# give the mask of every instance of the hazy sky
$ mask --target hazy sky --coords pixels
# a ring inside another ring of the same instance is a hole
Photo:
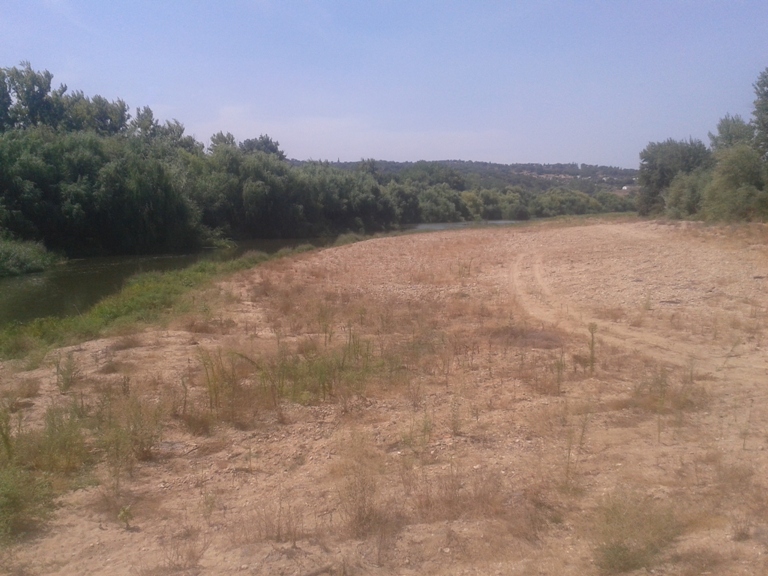
[[[704,140],[726,113],[751,117],[754,82],[768,64],[768,0],[537,0],[519,1],[463,0],[0,0],[0,68],[30,61],[34,69],[52,71],[55,83],[111,99],[122,98],[133,108],[149,105],[160,120],[179,119],[197,139],[206,142],[217,130],[232,132],[239,141],[266,133],[278,140],[289,157],[301,159],[478,160],[497,162],[572,162],[637,167],[639,152],[651,141],[692,137]]]

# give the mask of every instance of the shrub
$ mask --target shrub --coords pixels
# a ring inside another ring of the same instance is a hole
[[[681,533],[681,525],[676,519],[671,506],[653,501],[649,498],[620,491],[607,496],[598,507],[595,524],[597,544],[595,551],[596,563],[604,570],[611,573],[625,572],[650,566],[661,551],[672,542]]]
[[[0,470],[0,542],[15,538],[23,534],[46,516],[51,500],[51,493],[48,485],[44,482],[35,478],[32,473],[14,466],[2,466]]]
[[[42,244],[28,241],[16,241],[4,239],[0,239],[0,277],[19,275],[34,272],[39,272],[51,267],[61,259],[57,256],[48,252]]]
[[[702,208],[705,218],[712,220],[761,220],[768,217],[768,193],[765,189],[764,165],[757,151],[747,145],[739,145],[720,151],[717,155],[718,162],[714,171],[711,181],[704,191]]]

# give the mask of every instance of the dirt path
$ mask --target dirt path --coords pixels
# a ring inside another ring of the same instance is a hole
[[[135,462],[117,490],[105,462],[93,467],[92,482],[65,496],[45,531],[2,556],[9,574],[521,574],[600,574],[599,510],[607,494],[642,494],[642,507],[673,507],[683,526],[650,565],[660,574],[768,574],[768,455],[768,233],[760,226],[729,229],[647,222],[595,223],[470,230],[377,239],[275,262],[240,275],[195,298],[190,312],[167,327],[91,342],[58,352],[60,359],[71,352],[81,376],[73,390],[61,395],[50,361],[32,370],[4,364],[4,387],[38,387],[19,413],[26,426],[42,425],[45,409],[76,400],[92,418],[114,388],[163,409],[162,437],[147,460]],[[239,387],[240,395],[214,414],[208,392],[218,379]],[[128,531],[117,516],[132,505],[134,526]],[[594,368],[589,368],[590,325],[595,326]],[[268,383],[283,382],[281,396]]]

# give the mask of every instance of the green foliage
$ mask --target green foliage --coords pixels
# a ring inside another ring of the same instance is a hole
[[[600,203],[603,212],[626,212],[635,211],[637,208],[636,200],[634,196],[621,195],[606,191],[599,191],[592,197]]]
[[[88,451],[86,447],[82,421],[73,409],[55,406],[46,409],[43,431],[35,431],[20,435],[16,440],[17,446],[15,455],[17,460],[39,471],[66,474],[72,474],[80,470],[88,459]]]
[[[266,135],[238,143],[232,133],[214,133],[207,148],[188,135],[179,121],[160,123],[149,106],[136,109],[133,119],[123,100],[111,102],[100,96],[89,97],[78,91],[68,93],[66,85],[53,90],[51,72],[36,72],[25,62],[19,67],[0,69],[0,229],[3,237],[43,243],[47,248],[74,256],[190,251],[223,239],[294,238],[386,231],[404,224],[528,218],[532,212],[548,216],[573,210],[583,214],[607,209],[580,195],[545,198],[535,212],[531,203],[536,193],[553,188],[553,181],[537,176],[555,174],[568,178],[570,190],[590,194],[606,190],[597,183],[627,176],[620,169],[572,165],[519,165],[515,167],[477,163],[427,162],[403,163],[393,175],[391,164],[370,159],[354,165],[353,170],[342,170],[325,162],[289,163],[278,142]],[[32,269],[15,263],[7,269],[21,272]]]
[[[442,163],[422,161],[418,161],[407,167],[401,174],[400,179],[404,181],[411,181],[421,183],[429,186],[433,186],[439,184],[444,184],[453,190],[462,191],[466,189],[466,183],[463,177],[454,169]]]
[[[0,238],[0,277],[13,276],[34,272],[39,272],[49,268],[61,259],[57,256],[48,252],[42,244],[36,242],[5,240]]]
[[[63,85],[55,90],[51,88],[53,76],[49,71],[39,72],[32,70],[30,62],[21,62],[20,67],[0,68],[0,132],[11,129],[21,129],[43,125],[62,129],[66,131],[93,131],[104,135],[121,133],[126,128],[129,117],[127,105],[121,100],[112,103],[99,95],[89,99],[80,90],[67,95],[67,87]]]
[[[554,189],[538,196],[532,201],[531,212],[538,217],[550,217],[571,214],[589,214],[602,212],[602,207],[598,201],[584,193],[563,189]]]
[[[661,212],[664,208],[664,201],[662,192],[668,188],[676,176],[680,173],[688,174],[698,169],[710,166],[712,162],[712,155],[709,149],[699,140],[678,141],[671,139],[661,142],[651,142],[640,154],[641,163],[638,181],[642,188],[638,201],[638,211],[643,215]]]
[[[246,153],[259,152],[275,155],[280,160],[286,160],[286,155],[279,147],[279,142],[271,139],[268,135],[260,135],[258,139],[247,139],[238,145],[242,151]]]
[[[717,129],[717,134],[709,133],[710,144],[713,151],[717,151],[737,145],[742,144],[751,144],[754,138],[754,127],[744,121],[742,117],[738,115],[734,116],[727,114],[718,122]]]
[[[680,172],[672,181],[669,187],[663,194],[667,216],[677,219],[689,218],[697,215],[701,207],[704,189],[711,178],[710,171],[700,169],[688,174]]]
[[[764,161],[768,158],[768,67],[761,73],[753,86],[755,95],[753,115],[753,124],[755,132],[755,146]]]
[[[421,221],[426,223],[443,222],[460,222],[470,217],[470,212],[468,208],[465,204],[459,191],[452,189],[446,184],[439,184],[425,189],[419,194],[419,209],[421,216]]]
[[[711,180],[704,191],[702,210],[704,217],[711,220],[765,220],[768,216],[768,193],[765,189],[766,179],[766,167],[756,150],[744,143],[719,151],[717,155],[717,164],[713,172]]]
[[[0,543],[14,539],[22,535],[47,516],[52,499],[52,494],[47,483],[39,479],[31,472],[20,468],[14,465],[2,465],[0,469]]]
[[[765,221],[768,217],[768,115],[768,68],[762,72],[754,86],[756,98],[754,102],[753,119],[749,124],[740,117],[727,114],[718,122],[716,134],[709,133],[712,151],[706,149],[701,142],[692,140],[679,142],[671,139],[660,143],[651,143],[642,151],[639,181],[643,187],[638,200],[638,210],[642,215],[664,211],[672,218],[702,218],[715,221]]]

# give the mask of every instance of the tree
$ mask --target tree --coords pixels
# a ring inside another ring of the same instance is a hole
[[[86,97],[81,90],[67,95],[61,95],[57,104],[63,111],[59,126],[67,131],[74,131],[91,130],[103,135],[117,134],[127,129],[130,116],[126,103],[119,99],[114,102],[110,102],[105,98],[98,95],[91,98]]]
[[[699,140],[692,139],[677,141],[673,139],[669,139],[663,142],[650,142],[640,154],[640,165],[638,181],[642,187],[638,200],[638,211],[642,216],[663,211],[664,207],[664,199],[662,194],[670,185],[679,172],[687,174],[699,168],[711,166],[713,161],[711,151]]]
[[[22,128],[46,124],[50,126],[57,126],[62,114],[61,106],[57,106],[68,87],[62,85],[56,90],[51,92],[51,84],[53,76],[49,71],[39,72],[32,70],[30,63],[25,61],[21,63],[21,68],[14,67],[3,69],[5,86],[0,97],[5,103],[0,102],[0,116],[6,114],[8,126]],[[2,110],[7,105],[6,111]]]
[[[259,152],[275,155],[281,160],[285,160],[286,156],[284,152],[279,147],[279,142],[271,139],[268,135],[263,134],[257,139],[245,139],[239,146],[242,151],[246,153]]]
[[[754,137],[754,127],[743,120],[740,115],[733,116],[727,114],[718,122],[717,129],[717,134],[709,133],[710,145],[713,151],[715,151],[734,146],[738,144],[751,144]]]
[[[138,137],[146,141],[152,140],[157,136],[159,128],[159,123],[154,117],[152,110],[147,106],[137,109],[135,118],[132,120],[129,128],[131,135]]]
[[[9,79],[5,69],[0,68],[0,133],[12,127],[11,111],[12,99]]]
[[[204,145],[196,140],[192,135],[185,135],[185,128],[183,124],[174,118],[172,121],[166,121],[164,125],[160,126],[157,130],[159,140],[172,147],[183,149],[192,154],[199,155],[204,151]]]
[[[756,97],[754,103],[753,118],[752,123],[754,127],[755,135],[755,146],[760,153],[763,160],[768,159],[768,67],[760,75],[753,86]]]
[[[223,146],[232,147],[236,147],[236,142],[235,138],[231,133],[227,132],[226,134],[220,131],[209,138],[211,142],[209,147],[209,151],[213,152],[219,147]]]
[[[742,144],[717,152],[717,163],[710,181],[703,194],[703,213],[706,218],[712,220],[759,220],[768,217],[768,194],[765,190],[766,184],[765,166],[758,152],[750,146]]]
[[[681,172],[674,178],[667,190],[663,193],[664,197],[667,216],[678,219],[688,218],[696,215],[701,207],[703,191],[711,179],[711,175],[709,170],[700,169],[688,174]]]

